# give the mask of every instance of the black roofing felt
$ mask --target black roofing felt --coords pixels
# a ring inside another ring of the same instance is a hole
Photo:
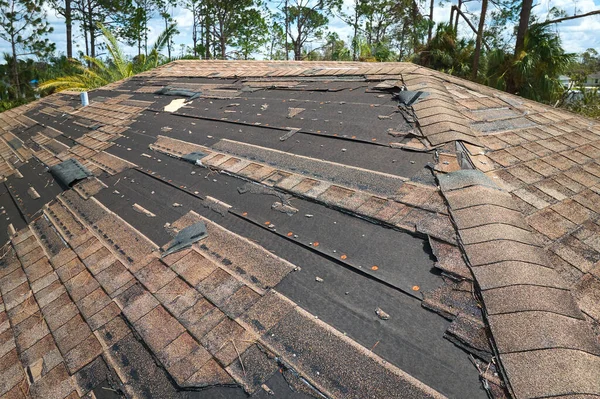
[[[15,200],[25,217],[30,221],[36,213],[40,211],[44,205],[54,199],[63,190],[48,171],[44,164],[32,158],[28,163],[23,164],[19,169],[24,178],[18,178],[13,175],[8,177],[6,184],[12,196]],[[37,199],[33,199],[27,192],[31,186],[34,188],[41,197]]]
[[[393,148],[337,139],[339,138],[310,135],[304,135],[299,132],[286,141],[278,140],[288,130],[271,129],[267,127],[242,125],[226,122],[201,119],[185,118],[175,115],[148,111],[132,125],[126,135],[136,141],[135,134],[142,134],[148,136],[167,135],[174,138],[207,146],[211,146],[222,138],[295,154],[406,177],[410,177],[418,172],[429,162],[433,160],[432,154],[398,150]],[[115,141],[125,147],[131,147],[131,143],[127,144],[127,139],[122,138]],[[113,146],[106,151],[116,154],[118,150]]]
[[[155,153],[161,160],[159,173],[174,171],[167,179],[183,178],[173,181],[175,187],[157,179],[132,170],[104,181],[110,186],[96,197],[102,201],[113,196],[111,210],[116,211],[136,228],[146,234],[160,228],[165,224],[192,210],[234,232],[252,240],[278,255],[301,267],[301,271],[289,275],[275,288],[306,309],[368,348],[374,347],[374,352],[441,392],[452,397],[485,398],[472,365],[462,351],[442,337],[449,322],[422,308],[419,300],[385,284],[372,279],[345,265],[256,224],[230,213],[224,216],[202,205],[202,201],[176,187],[183,180],[197,180],[198,184],[193,189],[204,195],[209,194],[224,202],[236,198],[238,202],[231,205],[245,204],[249,213],[264,213],[284,219],[290,216],[269,209],[277,197],[254,194],[238,194],[236,178],[223,175],[212,175],[205,179],[206,169]],[[364,238],[359,233],[359,240],[366,240],[378,250],[370,249],[369,253],[397,257],[397,265],[414,269],[404,271],[407,275],[431,275],[431,281],[440,284],[442,280],[430,273],[433,261],[424,241],[399,232],[393,248],[378,245],[378,240],[385,234],[376,231]],[[155,218],[140,217],[138,212],[124,212],[136,202],[152,212],[160,211]],[[374,310],[379,306],[391,315],[391,319],[383,322],[378,319]],[[340,221],[349,218],[341,213],[313,204]],[[331,218],[318,215],[311,219],[300,214],[295,216],[311,221],[318,217],[331,222]],[[126,197],[110,193],[115,187],[119,189]],[[192,170],[203,170],[204,174],[190,175]],[[360,221],[377,229],[383,229],[364,221]],[[180,203],[182,207],[171,207],[174,202]],[[385,235],[395,234],[386,228]],[[344,245],[356,245],[351,240]],[[316,277],[322,278],[324,282],[317,282]],[[344,242],[348,235],[339,238]]]
[[[0,242],[5,242],[9,239],[8,232],[8,227],[11,223],[16,230],[24,228],[27,224],[23,218],[18,208],[4,183],[0,185]]]

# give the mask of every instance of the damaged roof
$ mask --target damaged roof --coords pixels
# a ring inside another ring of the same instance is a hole
[[[0,362],[0,398],[152,397],[163,398],[442,398],[600,397],[600,221],[600,126],[591,120],[408,63],[178,61],[89,93],[90,105],[82,108],[75,93],[60,93],[0,114]]]

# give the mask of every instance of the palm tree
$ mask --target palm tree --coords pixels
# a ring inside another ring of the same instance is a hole
[[[558,79],[559,75],[564,74],[574,59],[574,55],[563,52],[559,36],[552,32],[547,25],[532,25],[527,31],[521,51],[514,56],[499,49],[492,51],[486,55],[486,64],[485,83],[490,86],[541,102],[555,102],[565,90]]]
[[[98,28],[102,31],[109,56],[108,62],[88,56],[84,56],[85,61],[90,65],[86,67],[77,61],[72,61],[78,73],[59,77],[42,82],[39,86],[39,90],[48,90],[59,91],[66,90],[85,91],[95,89],[116,81],[130,77],[138,73],[157,67],[161,59],[160,51],[162,50],[176,30],[175,24],[171,25],[159,35],[152,47],[148,56],[141,55],[134,61],[128,61],[115,37],[104,25],[98,24]]]

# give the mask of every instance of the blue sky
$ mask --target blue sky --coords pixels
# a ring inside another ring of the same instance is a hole
[[[600,52],[600,15],[565,22],[557,25],[556,29],[560,35],[566,51],[578,53],[590,48],[594,48]],[[577,7],[579,14],[598,9],[600,5],[600,0],[541,0],[533,10],[543,20],[551,7],[555,6],[563,9],[571,16]],[[175,37],[176,50],[179,54],[179,44],[191,45],[191,28],[192,22],[191,13],[181,8],[174,8],[173,13],[174,17],[178,23],[180,34]],[[64,21],[51,10],[48,10],[48,19],[55,31],[50,35],[50,39],[56,44],[58,54],[66,52],[66,45]],[[436,0],[437,2],[433,19],[437,22],[444,22],[448,20],[451,6],[454,2]],[[329,29],[336,32],[346,41],[351,33],[350,29],[340,20],[336,18],[331,18]],[[164,26],[160,18],[155,18],[150,25],[150,38],[149,43],[153,42],[154,38],[160,33]],[[85,50],[85,45],[77,28],[75,30],[74,51]],[[477,13],[480,6],[480,2],[468,2],[469,11]],[[8,44],[0,40],[0,51],[4,52],[9,50]],[[468,36],[473,34],[466,28],[458,30],[460,34]],[[128,54],[135,54],[135,49],[131,48],[126,50]],[[344,0],[347,8],[354,0]],[[319,43],[315,43],[315,48]]]

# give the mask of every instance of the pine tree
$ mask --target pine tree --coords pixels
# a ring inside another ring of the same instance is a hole
[[[0,0],[0,38],[6,41],[10,44],[11,50],[13,83],[17,98],[21,98],[23,91],[19,79],[18,58],[27,55],[32,55],[42,58],[54,51],[55,45],[49,41],[46,35],[52,32],[53,28],[49,26],[43,6],[44,0]]]

